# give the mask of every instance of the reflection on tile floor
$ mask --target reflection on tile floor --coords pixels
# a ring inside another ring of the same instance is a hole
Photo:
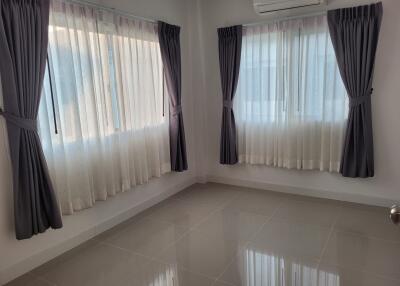
[[[193,186],[113,229],[74,249],[8,284],[10,286],[45,286],[54,285],[63,286],[97,285],[125,286],[278,286],[389,286],[400,285],[400,228],[390,224],[387,209],[276,193],[216,184]]]

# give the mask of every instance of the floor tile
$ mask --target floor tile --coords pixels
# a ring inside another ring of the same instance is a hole
[[[142,285],[145,286],[211,286],[215,280],[202,275],[187,271],[177,267],[176,265],[170,265],[157,262],[153,262],[148,265],[144,277]]]
[[[146,218],[154,220],[169,222],[177,226],[186,228],[190,228],[194,226],[203,220],[218,208],[212,207],[205,205],[198,205],[189,203],[182,200],[170,200],[169,202],[163,205],[156,210],[149,214]]]
[[[216,184],[198,184],[164,201],[23,276],[7,284],[11,286],[71,286],[107,285],[118,286],[303,286],[389,286],[400,285],[400,229],[391,224],[387,209],[333,201]]]
[[[312,260],[319,259],[322,253],[323,248],[327,241],[331,229],[327,227],[322,227],[310,224],[299,223],[286,220],[276,219],[271,219],[255,237],[251,242],[251,245],[258,249],[262,249],[265,251],[274,255],[308,259]]]
[[[213,285],[212,283],[212,286],[233,286],[230,284],[228,284],[221,281],[215,281]]]
[[[170,245],[181,237],[187,230],[184,228],[165,222],[146,219],[142,219],[124,227],[124,229],[120,230],[114,235],[108,237],[105,241],[106,243],[141,254],[148,256],[152,256],[166,249]]]
[[[234,199],[224,207],[229,208],[233,211],[249,213],[253,213],[261,215],[268,216],[272,215],[277,208],[283,200],[284,196],[274,193],[267,191],[254,190],[246,189],[243,193]]]
[[[110,237],[114,236],[118,233],[126,230],[126,227],[133,224],[137,223],[139,221],[148,217],[158,210],[163,208],[164,205],[166,205],[170,204],[176,200],[169,198],[145,210],[126,220],[115,226],[110,229],[103,232],[94,237],[93,239],[97,241],[104,241]]]
[[[46,264],[38,269],[37,273],[48,281],[52,282],[59,286],[70,285],[90,286],[94,285],[98,286],[107,285],[119,286],[126,285],[126,281],[139,281],[143,280],[143,274],[146,266],[152,261],[142,256],[136,255],[125,251],[102,244],[92,244],[72,252],[53,262]],[[131,285],[141,285],[135,282]]]
[[[196,231],[192,231],[185,235],[172,246],[168,248],[165,252],[160,254],[157,258],[166,263],[175,265],[212,278],[216,278],[228,264],[235,255],[241,244],[232,240],[226,239],[215,233],[206,234]]]
[[[149,214],[146,218],[154,220],[169,222],[177,226],[186,228],[190,228],[202,221],[214,211],[218,209],[215,207],[209,206],[202,204],[192,204],[182,200],[170,200]]]
[[[368,237],[346,232],[334,232],[331,237],[328,244],[322,260],[325,263],[340,266],[346,268],[363,270],[375,274],[384,276],[390,278],[400,280],[400,265],[398,262],[400,255],[400,243],[396,243],[388,241],[370,238]]]
[[[268,218],[264,216],[259,215],[250,213],[238,212],[232,211],[229,207],[217,212],[212,215],[205,221],[196,227],[196,231],[197,230],[204,233],[213,233],[221,236],[227,239],[232,239],[238,241],[245,242],[253,236],[267,220]]]
[[[359,271],[336,267],[328,265],[320,265],[316,262],[309,262],[302,260],[270,255],[254,249],[247,249],[245,254],[241,256],[241,259],[237,258],[238,263],[232,263],[219,279],[221,283],[228,283],[225,285],[244,286],[250,285],[265,286],[359,286],[375,286],[379,285],[392,286],[398,285],[399,282]]]
[[[239,194],[238,187],[229,186],[214,184],[196,184],[191,187],[179,193],[172,198],[176,199],[180,199],[188,202],[194,204],[204,204],[210,206],[217,207],[222,205],[230,200]]]
[[[370,273],[354,270],[350,270],[345,268],[341,268],[334,266],[321,264],[319,267],[319,278],[320,284],[317,286],[338,286],[336,285],[345,286],[378,286],[382,285],[387,286],[396,286],[400,285],[398,280],[396,281],[382,277],[370,274]]]
[[[308,224],[315,224],[317,225],[331,227],[335,220],[338,214],[341,207],[339,203],[335,203],[328,201],[319,200],[308,198],[289,198],[285,199],[274,215],[274,217],[288,219],[294,221],[304,222]]]
[[[268,252],[250,244],[238,252],[232,263],[228,266],[218,280],[236,286],[248,285],[267,286],[272,285],[274,286],[303,285],[299,282],[306,282],[304,285],[317,285],[317,273],[318,261],[309,261],[302,259],[273,254],[273,252]]]
[[[119,224],[99,234],[94,237],[93,238],[94,241],[101,242],[106,240],[110,237],[115,236],[115,235],[124,231],[125,231],[126,227],[130,225],[135,223],[136,221],[140,220],[139,218],[135,216],[135,217],[122,222]]]
[[[347,205],[341,209],[340,215],[336,223],[335,228],[341,231],[349,231],[357,234],[369,236],[383,239],[396,241],[400,242],[400,228],[392,223],[389,217],[389,209],[384,208],[361,206],[357,206]]]
[[[36,277],[30,274],[26,274],[4,285],[7,286],[55,286],[55,285],[42,279]]]

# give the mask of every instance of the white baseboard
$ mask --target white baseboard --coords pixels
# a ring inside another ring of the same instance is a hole
[[[302,188],[294,186],[288,185],[281,185],[265,182],[250,180],[246,180],[227,177],[208,175],[206,181],[211,182],[239,186],[257,189],[268,190],[278,192],[314,197],[350,202],[361,204],[385,207],[390,207],[393,205],[393,201],[385,198],[368,196],[358,194],[354,194],[339,192],[335,192],[331,191],[314,189]]]
[[[123,211],[108,219],[100,222],[94,226],[79,233],[77,233],[72,237],[67,239],[53,247],[44,250],[28,258],[1,271],[0,276],[1,280],[0,285],[3,285],[24,274],[45,263],[71,249],[89,240],[99,234],[119,224],[145,210],[192,185],[198,182],[198,178],[194,177],[166,190],[160,194],[158,194],[135,206],[128,210]]]

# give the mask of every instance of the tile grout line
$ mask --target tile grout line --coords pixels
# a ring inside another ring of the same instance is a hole
[[[48,284],[52,286],[56,286],[56,283],[53,282],[44,277],[40,276],[39,276],[35,278],[38,278],[36,279],[42,280],[42,281],[47,283]]]
[[[50,286],[56,286],[56,284],[48,279],[41,275],[39,275],[31,271],[32,272],[29,272],[23,275],[33,276],[32,277],[32,278],[37,279],[43,282],[44,282]],[[7,284],[11,282],[13,281],[8,282]],[[17,279],[20,277],[15,278]]]
[[[199,225],[205,221],[214,214],[221,210],[228,204],[242,194],[238,193],[233,196],[226,201],[218,205],[214,210],[207,214],[204,218],[200,220],[192,226],[187,228],[181,226],[181,228],[186,230],[179,236],[179,238],[168,244],[159,252],[163,252],[183,238],[186,235],[194,230]],[[106,240],[98,239],[93,237],[93,240],[100,244],[108,246],[132,254],[137,255],[156,262],[169,265],[170,263],[157,258],[153,256],[148,256],[116,245],[111,243]],[[138,221],[146,219],[156,222],[160,222],[165,223],[170,225],[174,225],[173,223],[167,220],[159,219],[152,219],[145,216]],[[181,266],[182,269],[191,273],[206,277],[211,280],[215,280],[215,277],[211,277],[191,270]],[[56,285],[51,281],[49,281],[41,276],[33,275],[36,278],[41,279],[51,284]],[[122,234],[128,230],[121,230]],[[185,200],[177,200],[182,202]]]
[[[257,230],[247,239],[243,241],[243,245],[239,250],[234,252],[235,254],[232,259],[216,278],[202,273],[199,273],[183,266],[165,261],[152,256],[136,252],[109,242],[104,239],[99,239],[93,238],[91,239],[99,244],[106,245],[116,249],[148,259],[150,261],[145,265],[150,265],[151,261],[156,262],[165,266],[175,267],[177,271],[180,269],[184,271],[210,279],[211,286],[219,282],[226,284],[228,286],[237,286],[236,284],[220,280],[222,276],[232,264],[234,264],[236,255],[238,255],[243,248],[251,244],[251,242],[272,219],[276,218],[279,211],[288,199],[284,197],[277,199],[276,207],[269,216],[264,216],[265,220]],[[215,204],[211,211],[204,216],[200,216],[200,220],[189,227],[182,227],[170,221],[162,219],[155,219],[144,216],[137,220],[131,222],[122,228],[121,234],[124,234],[128,230],[123,230],[132,223],[145,220],[156,222],[164,223],[171,226],[175,226],[183,229],[182,234],[178,235],[171,243],[167,243],[159,252],[160,253],[164,252],[170,247],[182,239],[186,235],[192,232],[194,233],[198,232],[197,227],[209,219],[214,215],[222,210],[233,201],[243,195],[243,192],[238,192],[222,202]],[[319,257],[317,260],[317,268],[318,270],[323,263],[322,262],[332,238],[336,232],[341,232],[353,234],[357,236],[370,238],[376,240],[400,244],[400,242],[381,238],[364,234],[359,234],[355,232],[338,229],[339,220],[341,217],[341,211],[345,206],[338,206],[337,212],[330,225],[328,236],[323,246]],[[342,267],[351,270],[351,269],[365,273],[391,281],[398,282],[399,280],[394,278],[375,273],[370,273],[364,269],[355,267]],[[30,272],[29,273],[32,277],[53,286],[57,285],[47,278],[36,273]],[[186,202],[186,199],[171,199],[173,200],[182,202]],[[326,263],[329,265],[341,266],[335,263]],[[207,204],[202,203],[198,203],[198,205],[202,206]],[[47,275],[46,271],[43,275]]]
[[[249,238],[249,242],[255,238],[262,230],[274,217],[280,208],[282,207],[286,200],[286,198],[282,198],[277,205],[276,208],[266,220],[260,227],[252,236],[253,237]]]
[[[163,252],[165,251],[174,244],[175,244],[179,241],[185,236],[191,232],[196,231],[196,227],[198,226],[209,219],[210,217],[221,210],[228,204],[239,196],[241,194],[236,194],[236,195],[229,199],[225,202],[216,207],[216,209],[212,211],[208,214],[202,219],[198,221],[199,222],[193,224],[193,226],[188,227],[186,231],[182,234],[183,235],[173,242],[167,245],[161,252]]]
[[[215,213],[219,211],[225,207],[229,203],[238,197],[241,193],[238,193],[231,198],[217,206],[214,210],[207,215],[201,220],[197,223],[192,226],[187,228],[181,227],[183,229],[187,229],[179,237],[179,238],[173,241],[159,252],[163,252],[180,240],[186,235],[192,231],[197,226],[205,221]],[[157,258],[152,256],[148,256],[122,247],[120,247],[111,243],[106,240],[99,239],[95,237],[93,239],[96,243],[106,245],[113,248],[146,258],[152,261],[155,261],[164,264],[170,264]],[[147,219],[151,221],[165,223],[171,225],[175,225],[171,222],[166,220],[158,219],[152,219],[145,216],[137,221],[141,221]],[[31,274],[34,278],[42,280],[53,285],[57,285],[51,281],[47,279],[32,272]],[[188,269],[181,267],[186,271],[209,278],[211,280],[215,279],[215,277],[210,277],[205,275],[201,273],[194,272]],[[127,229],[121,229],[121,234],[122,234],[128,231]],[[174,201],[176,199],[170,198]],[[183,200],[177,200],[182,202]]]
[[[335,227],[339,219],[340,215],[340,210],[344,208],[343,207],[342,205],[339,209],[337,214],[332,224],[330,232],[327,240],[321,253],[317,267],[317,269],[319,269],[329,243],[335,231]],[[397,279],[383,275],[379,274],[375,272],[369,273],[366,269],[354,267],[344,267],[336,263],[327,263],[328,265],[332,265],[340,268],[344,268],[346,269],[359,271],[363,273],[366,273],[382,279],[389,280],[395,282],[399,282],[400,280],[400,279]],[[350,232],[344,231],[339,229],[338,232],[342,232],[347,233],[354,234],[357,236],[364,237],[377,240],[389,242],[400,243],[395,241],[387,240],[382,239],[373,237],[366,235],[360,235],[356,233],[349,231]]]
[[[223,283],[224,285],[231,286],[238,286],[237,284],[233,284],[228,282],[216,279],[216,280],[213,281],[213,285],[212,283],[211,286],[214,286],[218,283]]]
[[[195,223],[190,227],[187,229],[189,229],[188,233],[189,232],[196,229],[198,226],[206,221],[213,215],[224,209],[226,205],[227,205],[240,196],[240,193],[236,194],[236,195],[229,199],[225,202],[216,207],[216,209],[212,211],[208,214],[202,219]]]
[[[279,208],[283,205],[286,200],[286,198],[282,197],[284,198],[281,198],[278,204],[275,209],[262,225],[259,228],[243,245],[243,247],[246,247],[262,230],[273,218],[276,213],[277,213]],[[216,278],[213,285],[218,282],[222,282],[233,286],[233,284],[227,282],[220,279],[227,269],[234,263],[236,255],[239,253],[237,252],[235,252],[235,254],[231,260],[227,265]]]
[[[56,286],[56,284],[43,276],[44,275],[39,275],[34,272],[31,269],[31,271],[24,274],[23,276],[28,275],[26,276],[32,276],[32,278],[37,279],[43,282],[44,282],[50,286]],[[19,276],[11,281],[7,282],[7,284],[21,277],[23,277],[21,276]]]
[[[194,224],[194,225],[189,227],[185,227],[178,225],[175,224],[170,221],[162,219],[158,219],[150,218],[149,216],[145,216],[145,217],[139,219],[138,222],[142,222],[144,220],[149,220],[155,222],[159,222],[167,224],[171,226],[175,226],[186,230],[180,235],[178,239],[175,240],[166,246],[162,251],[171,246],[178,241],[185,235],[189,233],[192,229],[193,230],[199,225],[205,221],[214,214],[224,208],[225,205],[229,203],[233,200],[238,196],[241,194],[236,194],[236,195],[229,199],[225,202],[220,204],[221,205],[216,206],[216,208],[205,216],[204,219],[198,220],[200,221]],[[185,200],[181,199],[171,198],[171,200],[176,200],[181,202],[185,202]],[[99,242],[107,242],[108,244],[112,244],[106,240],[96,239]],[[127,229],[121,231],[121,235],[122,234],[128,231]],[[205,204],[200,204],[203,205],[207,205]],[[120,249],[124,249],[126,248],[122,248]]]
[[[385,239],[380,237],[359,233],[355,231],[342,229],[338,228],[340,229],[335,230],[337,231],[335,232],[342,233],[359,237],[366,238],[383,242],[395,244],[400,244],[400,241],[398,240]]]
[[[319,268],[322,262],[322,260],[325,254],[326,250],[327,249],[332,236],[333,236],[334,230],[341,213],[341,211],[343,208],[343,206],[340,206],[338,209],[337,213],[331,225],[327,240],[326,241],[319,257],[318,260],[317,268]]]
[[[197,272],[185,267],[186,266],[179,266],[176,264],[172,264],[161,260],[156,258],[153,258],[147,257],[151,260],[164,265],[175,265],[177,269],[180,269],[193,274],[205,277],[211,280],[212,281],[214,281],[215,277],[209,276],[203,273],[201,273]]]
[[[171,263],[164,261],[155,257],[136,252],[122,247],[117,246],[113,244],[105,242],[101,242],[100,244],[106,245],[113,248],[118,249],[122,251],[148,259],[149,261],[147,265],[151,263],[151,262],[155,262],[159,263],[163,265],[169,266],[172,264]],[[188,268],[180,266],[181,269],[187,272],[201,276],[205,277],[211,280],[215,279],[215,277],[213,277],[206,275],[202,273],[195,272]],[[176,264],[177,268],[179,267]]]
[[[206,221],[215,214],[223,209],[227,205],[235,199],[241,194],[239,193],[230,198],[226,202],[222,203],[218,206],[214,210],[207,214],[204,218],[199,220],[198,222],[193,224],[192,226],[188,227],[187,231],[177,240],[173,243],[167,246],[169,247],[173,245],[173,244],[177,242],[185,235],[193,231],[196,231],[196,228],[200,225]]]
[[[326,263],[327,265],[332,266],[351,271],[357,271],[362,273],[367,274],[370,276],[372,276],[393,282],[400,282],[400,278],[395,278],[388,276],[383,275],[376,272],[371,272],[364,268],[360,268],[351,266],[342,266],[338,264],[334,263]]]
[[[188,230],[182,234],[182,236],[178,239],[164,248],[161,252],[165,252],[168,248],[177,243],[185,236],[190,233],[196,231],[196,227],[208,220],[211,216],[220,211],[227,205],[241,195],[240,191],[239,193],[233,196],[225,202],[216,207],[216,209],[212,211],[202,219],[200,220],[192,226],[188,228]],[[183,266],[179,266],[184,270],[194,274],[203,276],[208,278],[214,282],[216,281],[216,277],[212,277],[204,274],[203,273],[199,273]],[[166,264],[164,263],[170,264],[155,257],[152,257],[153,260]]]
[[[201,224],[208,220],[211,216],[220,211],[224,209],[224,207],[242,195],[240,192],[239,193],[235,195],[231,198],[229,199],[225,202],[220,204],[215,210],[211,212],[201,220],[189,228],[188,227],[188,231],[184,233],[181,237],[174,242],[169,245],[162,251],[164,251],[180,240],[186,235],[191,232],[197,231],[196,228]],[[210,279],[213,280],[213,286],[220,276],[214,277],[208,276],[201,273],[196,272],[183,266],[180,267],[185,270],[194,274],[201,275]],[[166,263],[156,258],[153,258],[157,261],[161,261],[159,262]],[[220,273],[222,274],[225,270],[225,269]],[[228,267],[230,264],[232,263],[228,263]],[[268,217],[267,222],[269,219]],[[230,283],[227,284],[231,285]]]
[[[241,194],[239,193],[230,198],[226,201],[216,206],[214,210],[213,210],[209,213],[202,219],[200,220],[192,226],[186,228],[189,230],[184,233],[186,234],[209,218],[212,215],[216,213],[222,209],[228,204],[235,199]],[[169,199],[181,202],[186,202],[184,203],[195,205],[194,203],[189,202],[186,200],[179,198],[171,198]],[[173,224],[173,223],[167,220],[150,218],[144,217],[150,220],[157,221],[167,222],[168,223]],[[206,206],[208,204],[202,203],[197,203],[202,206]],[[186,227],[181,227],[184,228]]]
[[[240,250],[234,251],[235,255],[219,275],[215,278],[202,273],[199,273],[176,263],[170,263],[149,255],[144,254],[121,247],[107,241],[93,238],[91,239],[100,244],[106,245],[147,259],[154,262],[157,262],[163,265],[174,266],[178,269],[210,279],[212,284],[210,285],[214,285],[219,282],[234,286],[236,285],[222,280],[220,280],[225,271],[235,262],[236,255],[245,247],[251,244],[251,242],[263,229],[270,221],[276,218],[279,211],[288,200],[285,196],[277,200],[276,206],[269,216],[265,216],[265,221],[261,223],[261,226],[250,237],[243,241],[243,244]],[[170,221],[162,219],[158,219],[149,218],[145,216],[136,221],[131,222],[134,223],[145,220],[156,222],[164,223],[171,226],[175,226],[183,229],[182,234],[178,235],[176,239],[169,243],[158,252],[160,253],[164,252],[169,248],[179,241],[185,236],[190,233],[194,233],[198,232],[197,228],[211,217],[222,210],[233,201],[240,197],[244,193],[238,192],[219,204],[215,204],[211,211],[204,216],[200,216],[200,219],[195,223],[188,227],[182,227]],[[339,232],[349,233],[358,236],[365,237],[376,240],[396,243],[400,243],[399,241],[393,241],[363,234],[359,234],[349,231],[337,229],[338,222],[341,217],[341,211],[345,206],[339,206],[336,214],[332,220],[329,230],[328,236],[323,246],[318,260],[317,267],[318,270],[326,253],[329,244],[334,236],[334,233]],[[32,272],[29,272],[31,276],[42,281],[54,286],[57,284],[40,275]],[[375,273],[370,273],[372,275],[393,281],[399,281],[399,280]],[[365,269],[353,268],[351,267],[347,269],[353,269],[361,272],[368,273]],[[121,234],[125,233],[128,230],[122,230],[130,225],[130,223],[121,229]],[[174,199],[172,200],[184,202],[187,200],[179,199]],[[202,206],[207,204],[201,203],[197,204]],[[331,264],[341,267],[334,263]]]
[[[127,252],[127,253],[140,256],[146,258],[150,260],[153,260],[152,257],[145,254],[134,251],[123,247],[118,246],[114,244],[107,242],[100,242],[99,244],[111,247],[112,248],[117,249],[121,251]]]
[[[213,215],[224,208],[228,204],[242,194],[238,193],[219,205],[212,211],[206,215],[203,219],[200,220],[192,226],[187,228],[181,227],[186,229],[180,236],[179,238],[168,244],[159,252],[165,252],[169,248],[181,240],[185,236],[191,232],[196,231],[196,227],[201,224],[207,220]],[[145,255],[123,248],[114,245],[108,242],[101,242],[106,245],[112,246],[121,250],[124,250],[133,254],[136,254],[146,258],[160,263],[169,265],[170,263],[153,256],[149,256]],[[204,274],[193,271],[185,267],[179,266],[184,270],[197,275],[203,276],[210,279],[210,280],[214,280],[216,278]],[[161,220],[157,220],[151,219],[154,221],[159,221],[166,222],[172,225],[175,225],[169,221]],[[179,200],[182,201],[184,200]]]

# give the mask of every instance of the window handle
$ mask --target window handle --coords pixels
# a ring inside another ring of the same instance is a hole
[[[297,111],[300,112],[300,102],[301,84],[301,77],[300,79],[302,61],[301,44],[301,28],[299,28],[298,35],[299,39],[298,44],[298,79],[297,77],[298,82],[298,86],[297,101]]]
[[[58,134],[58,132],[56,116],[55,108],[54,97],[53,91],[52,78],[51,69],[50,71],[49,57],[47,53],[47,66],[49,79],[50,89],[51,100],[52,104],[53,118],[54,122],[55,134]]]
[[[163,118],[165,115],[165,69],[163,65],[162,71],[163,73],[162,78],[163,76],[162,81],[162,114]]]

